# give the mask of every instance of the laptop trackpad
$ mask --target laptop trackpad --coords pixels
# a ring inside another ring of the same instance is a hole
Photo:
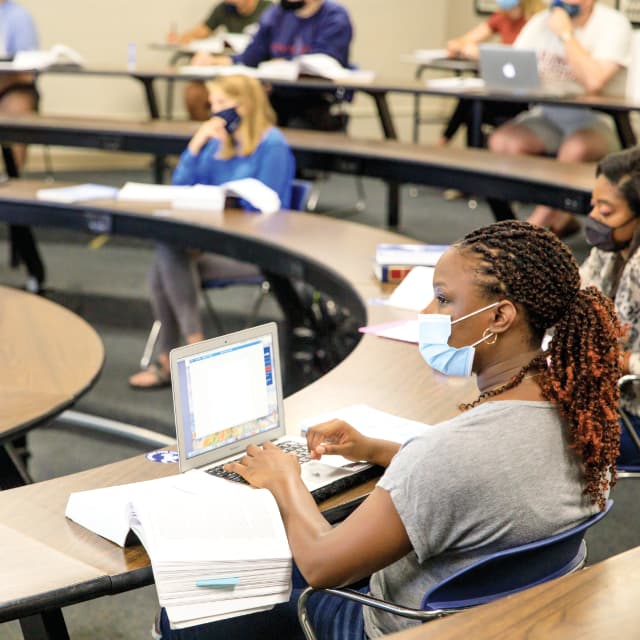
[[[324,464],[320,461],[312,460],[302,465],[302,472],[301,473],[303,481],[310,491],[334,481],[343,478],[352,474],[353,470],[339,468]]]

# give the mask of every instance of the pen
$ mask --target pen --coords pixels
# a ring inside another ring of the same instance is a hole
[[[196,587],[211,588],[232,588],[236,586],[239,582],[239,578],[235,577],[226,577],[224,578],[218,578],[204,579],[196,581]]]

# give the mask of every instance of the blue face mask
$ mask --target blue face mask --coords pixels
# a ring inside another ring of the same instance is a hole
[[[241,119],[239,115],[234,107],[230,107],[221,111],[211,113],[211,117],[217,117],[222,118],[225,122],[225,128],[228,134],[232,135],[238,127],[241,121]]]
[[[571,18],[577,17],[581,10],[580,5],[567,2],[560,0],[553,0],[551,3],[550,8],[554,8],[556,7],[564,9]]]
[[[500,9],[506,11],[510,10],[516,7],[520,4],[520,0],[497,0],[497,4]]]
[[[497,302],[452,321],[451,316],[444,314],[419,314],[419,349],[422,356],[429,366],[435,370],[446,375],[467,377],[472,374],[472,366],[475,353],[475,346],[482,342],[495,338],[495,334],[489,333],[471,345],[459,348],[452,347],[448,345],[452,325],[496,306],[501,303]]]

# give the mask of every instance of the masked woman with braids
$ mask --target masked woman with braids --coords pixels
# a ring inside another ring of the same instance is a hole
[[[593,248],[580,270],[583,286],[594,285],[613,300],[618,317],[624,328],[623,344],[623,373],[640,374],[640,250],[640,148],[634,148],[606,156],[598,165],[592,199],[592,211],[586,221],[585,230],[587,241]],[[640,452],[623,423],[619,463],[628,464],[640,464]],[[640,400],[622,399],[622,405],[636,431],[640,430]]]
[[[481,228],[454,245],[439,259],[434,278],[434,300],[421,316],[420,352],[431,367],[446,375],[476,375],[480,396],[456,417],[435,426],[402,446],[364,436],[339,419],[318,425],[308,431],[308,444],[313,457],[339,453],[353,460],[365,459],[387,468],[374,490],[358,509],[334,528],[325,521],[301,479],[297,460],[271,445],[249,446],[243,460],[227,466],[255,486],[269,489],[279,505],[296,565],[307,582],[316,587],[345,586],[366,578],[370,594],[410,607],[419,607],[423,595],[433,584],[490,553],[549,536],[577,524],[602,508],[615,478],[615,460],[618,453],[617,381],[620,371],[619,327],[611,301],[595,288],[581,289],[578,266],[568,249],[551,232],[524,222],[508,221]],[[414,622],[319,594],[309,599],[311,618],[320,638],[362,640],[394,632]],[[224,623],[243,626],[252,638],[265,634],[271,619],[283,637],[296,638],[295,591],[291,602],[270,612]],[[541,351],[541,339],[549,329],[555,329],[548,351]],[[241,633],[220,635],[213,630],[199,638],[242,637]]]

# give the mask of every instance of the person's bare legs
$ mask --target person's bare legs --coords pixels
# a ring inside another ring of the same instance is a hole
[[[208,93],[204,83],[195,81],[187,84],[184,95],[185,99],[185,104],[191,119],[198,121],[205,121],[209,119],[210,115],[210,107]]]
[[[9,115],[19,115],[35,112],[35,102],[33,96],[29,91],[14,91],[6,95],[0,102],[0,112]],[[26,160],[27,146],[23,144],[15,144],[11,146],[18,170],[20,170],[24,167]]]
[[[558,150],[557,159],[563,162],[586,162],[599,160],[610,151],[606,139],[597,131],[589,129],[583,129],[575,132],[566,138]],[[531,223],[540,226],[547,226],[560,236],[566,235],[569,230],[573,231],[579,228],[574,214],[540,205],[535,208],[528,220]]]

